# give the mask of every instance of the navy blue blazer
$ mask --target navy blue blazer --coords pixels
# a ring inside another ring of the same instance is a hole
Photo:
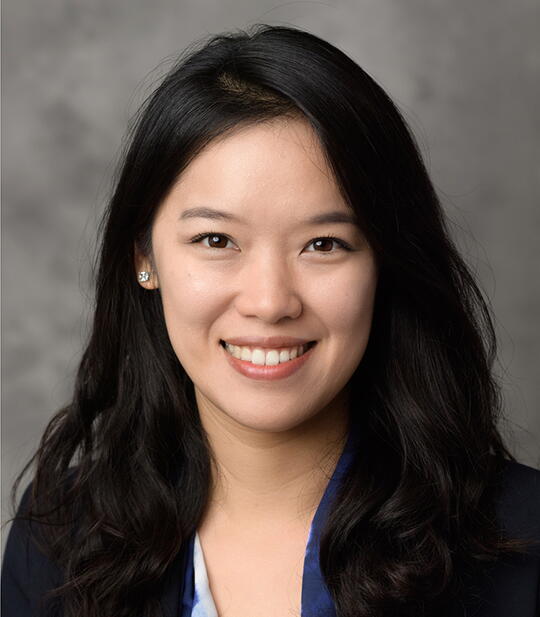
[[[459,599],[452,607],[452,617],[540,617],[540,471],[522,464],[507,461],[500,498],[497,504],[497,513],[499,520],[512,536],[535,539],[538,544],[527,553],[487,567],[471,584],[466,596]],[[46,591],[62,584],[62,575],[58,568],[29,541],[28,522],[15,520],[10,530],[3,560],[1,579],[1,601],[2,617],[61,617],[61,611],[52,604],[50,612],[46,612],[40,608],[40,601]],[[189,557],[185,549],[179,553],[164,578],[161,594],[161,605],[165,617],[178,617],[181,609],[184,574]],[[28,486],[21,500],[19,511],[30,494]]]

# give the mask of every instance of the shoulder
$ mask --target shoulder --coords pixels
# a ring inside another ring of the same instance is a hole
[[[11,524],[4,551],[1,576],[1,603],[2,615],[6,617],[18,617],[22,615],[50,616],[59,614],[53,600],[48,607],[44,601],[46,593],[63,583],[62,571],[58,566],[46,553],[40,544],[42,524],[27,518],[28,508],[32,499],[32,481],[26,487],[18,505],[16,515]],[[68,473],[68,484],[73,477],[76,468],[69,468]]]
[[[508,538],[533,540],[533,544],[527,548],[525,553],[506,556],[489,565],[479,568],[471,578],[467,578],[467,587],[462,597],[456,603],[452,617],[537,617],[540,606],[540,471],[521,463],[505,460],[495,481],[496,493],[496,513],[499,526]]]
[[[518,462],[505,460],[503,466],[496,505],[499,522],[510,535],[521,538],[529,538],[535,540],[540,544],[540,470]],[[540,547],[535,551],[540,558]]]

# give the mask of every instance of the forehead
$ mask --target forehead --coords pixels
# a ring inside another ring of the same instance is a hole
[[[307,119],[278,119],[236,129],[231,133],[214,140],[195,157],[182,173],[170,191],[163,205],[176,211],[179,217],[186,209],[206,207],[228,211],[240,219],[247,220],[253,217],[267,216],[273,211],[289,216],[305,218],[309,215],[316,216],[318,210],[337,210],[350,211],[341,196],[339,188],[327,163],[317,136]]]

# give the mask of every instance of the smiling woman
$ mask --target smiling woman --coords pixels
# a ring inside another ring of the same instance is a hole
[[[447,231],[445,216],[408,128],[386,93],[354,62],[331,44],[300,29],[259,25],[251,31],[217,35],[181,59],[145,104],[136,124],[103,225],[92,333],[80,365],[72,401],[50,421],[37,452],[16,481],[36,461],[35,478],[23,495],[6,547],[2,586],[4,616],[61,614],[65,617],[279,617],[534,616],[540,606],[540,472],[515,461],[496,429],[501,410],[499,388],[491,371],[497,346],[488,305]]]

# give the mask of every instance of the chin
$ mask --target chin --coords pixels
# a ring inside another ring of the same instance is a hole
[[[234,422],[249,430],[272,433],[280,433],[290,431],[296,429],[309,419],[309,417],[286,414],[275,414],[270,416],[263,413],[254,416],[251,408],[249,415],[238,414],[228,415]]]

